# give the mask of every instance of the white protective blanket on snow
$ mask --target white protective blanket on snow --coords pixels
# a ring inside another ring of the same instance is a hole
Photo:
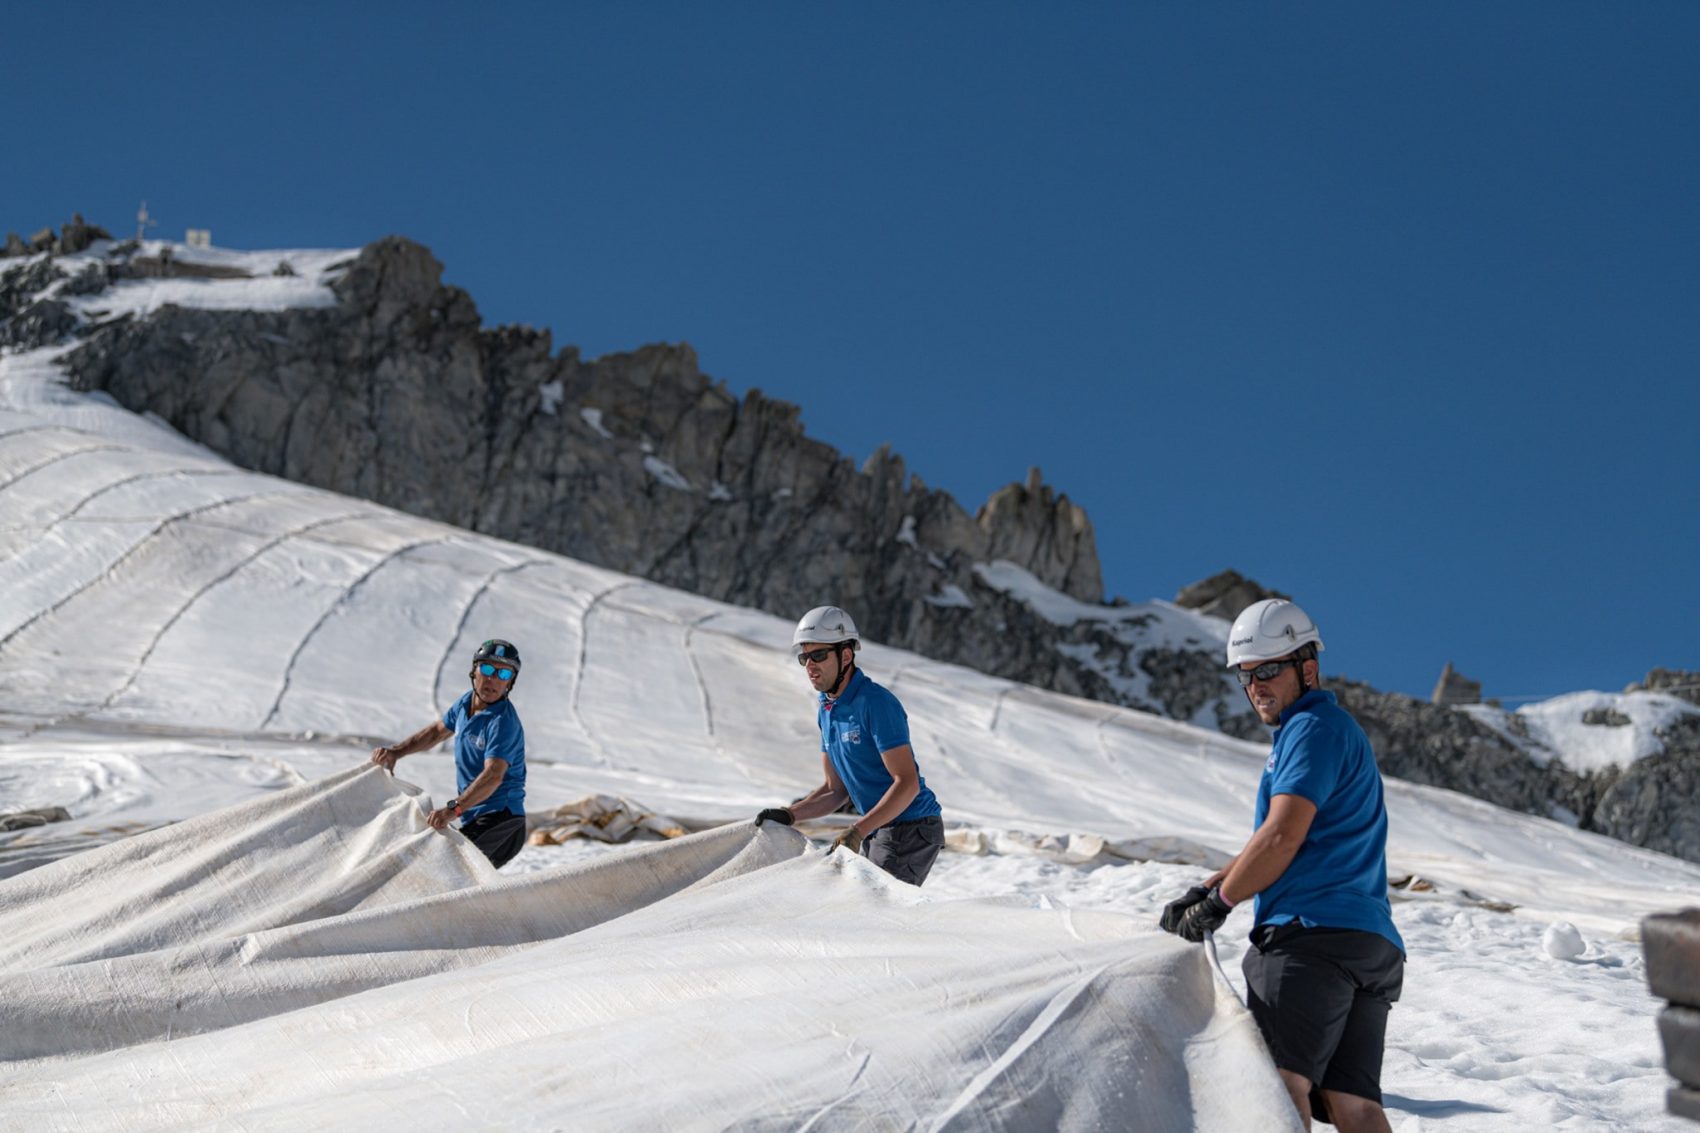
[[[1297,1127],[1291,1107],[1250,1020],[1199,950],[1122,917],[976,901],[935,901],[845,854],[823,855],[792,829],[738,824],[557,869],[502,878],[461,836],[428,831],[416,790],[374,768],[359,768],[0,880],[0,1129],[792,1129],[801,1128],[1265,1130]]]

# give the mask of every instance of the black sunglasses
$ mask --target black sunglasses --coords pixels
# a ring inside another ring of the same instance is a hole
[[[798,664],[803,665],[812,662],[819,664],[835,653],[842,646],[834,645],[805,652],[800,652],[797,656]]]
[[[511,668],[503,667],[499,668],[489,663],[479,663],[478,670],[483,676],[496,676],[503,680],[509,680],[513,678],[515,671]]]
[[[1286,667],[1301,665],[1302,659],[1289,658],[1284,660],[1266,662],[1250,670],[1236,669],[1235,674],[1242,687],[1248,687],[1254,680],[1266,682],[1272,680]]]

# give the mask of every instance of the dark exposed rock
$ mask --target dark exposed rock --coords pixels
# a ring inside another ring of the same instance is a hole
[[[63,254],[72,254],[86,250],[97,240],[110,239],[110,233],[98,226],[87,224],[80,213],[74,213],[72,222],[62,226],[60,236],[55,250]]]
[[[1700,749],[1684,751],[1670,751],[1640,759],[1609,780],[1599,797],[1589,828],[1621,840],[1691,860],[1700,860],[1700,808],[1695,807],[1695,799],[1700,797]]]
[[[1632,721],[1628,716],[1613,708],[1601,708],[1597,707],[1585,710],[1582,716],[1582,721],[1585,725],[1596,726],[1620,727],[1632,725]]]
[[[0,273],[0,321],[4,321],[39,300],[41,293],[57,281],[64,278],[64,273],[49,258],[27,265],[16,265]]]
[[[0,346],[31,349],[57,342],[75,329],[78,323],[77,317],[64,302],[54,299],[37,300],[0,324]]]
[[[1290,595],[1268,589],[1230,569],[1183,588],[1175,597],[1175,604],[1232,621],[1239,613],[1255,602],[1270,598],[1290,599]]]

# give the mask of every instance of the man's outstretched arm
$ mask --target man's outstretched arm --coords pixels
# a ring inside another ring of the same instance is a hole
[[[399,758],[434,747],[454,734],[441,720],[437,720],[396,744],[372,749],[371,761],[382,766],[393,774],[394,766]]]

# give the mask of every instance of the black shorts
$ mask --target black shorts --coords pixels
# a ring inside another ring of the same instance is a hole
[[[922,884],[944,845],[944,831],[941,817],[934,816],[903,822],[893,823],[879,829],[865,839],[862,850],[864,856],[896,879],[917,886]]]
[[[1242,964],[1248,987],[1248,1004],[1278,1068],[1307,1077],[1313,1086],[1381,1102],[1380,1077],[1388,1012],[1402,991],[1404,956],[1389,940],[1375,933],[1348,929],[1308,928],[1293,922],[1278,926],[1264,926],[1255,931]]]
[[[527,828],[524,816],[501,810],[480,815],[462,823],[460,830],[498,869],[504,865],[525,846]]]

